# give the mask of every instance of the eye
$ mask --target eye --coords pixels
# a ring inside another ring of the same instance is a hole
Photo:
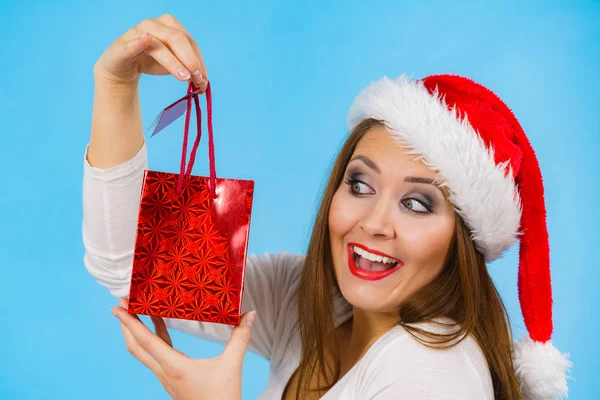
[[[432,211],[419,200],[412,198],[408,198],[401,201],[401,202],[409,211],[414,212],[420,214],[426,214],[431,212]]]
[[[363,182],[357,179],[349,179],[345,180],[345,182],[349,187],[349,193],[355,196],[369,194],[373,194],[374,192],[370,186]]]

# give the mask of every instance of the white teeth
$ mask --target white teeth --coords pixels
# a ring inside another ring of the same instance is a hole
[[[377,255],[370,253],[363,249],[356,246],[354,246],[353,249],[355,253],[371,261],[378,262],[382,262],[385,264],[390,264],[395,263],[398,261],[397,260],[390,258]]]

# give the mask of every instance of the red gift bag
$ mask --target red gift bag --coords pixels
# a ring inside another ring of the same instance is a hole
[[[201,135],[201,113],[197,91],[191,82],[186,96],[164,109],[152,125],[156,127],[151,137],[182,115],[187,109],[180,174],[145,170],[138,220],[128,313],[238,325],[240,319],[246,257],[254,185],[254,181],[217,178],[215,170],[212,119],[212,100],[210,82],[206,91],[210,171],[210,178],[191,175],[197,149]],[[192,97],[195,104],[198,133],[186,168],[188,137]]]

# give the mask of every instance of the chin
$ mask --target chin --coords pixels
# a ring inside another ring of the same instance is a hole
[[[397,312],[399,306],[396,301],[391,302],[388,296],[375,295],[371,292],[363,288],[340,284],[340,290],[345,300],[353,306],[364,311],[376,313],[388,313]]]
[[[336,277],[341,293],[346,300],[355,307],[365,311],[381,313],[388,313],[397,311],[402,300],[400,293],[402,292],[401,285],[402,270],[404,265],[396,266],[387,272],[369,271],[362,271],[357,267],[356,260],[352,252],[346,249],[342,257],[339,251],[334,259],[334,265]]]

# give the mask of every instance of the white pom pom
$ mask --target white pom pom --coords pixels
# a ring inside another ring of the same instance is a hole
[[[518,341],[514,341],[513,361],[516,375],[521,384],[521,388],[526,400],[554,400],[568,397],[567,376],[567,372],[572,365],[572,362],[568,360],[568,354],[561,354],[549,341],[545,343],[536,342],[527,336]]]

